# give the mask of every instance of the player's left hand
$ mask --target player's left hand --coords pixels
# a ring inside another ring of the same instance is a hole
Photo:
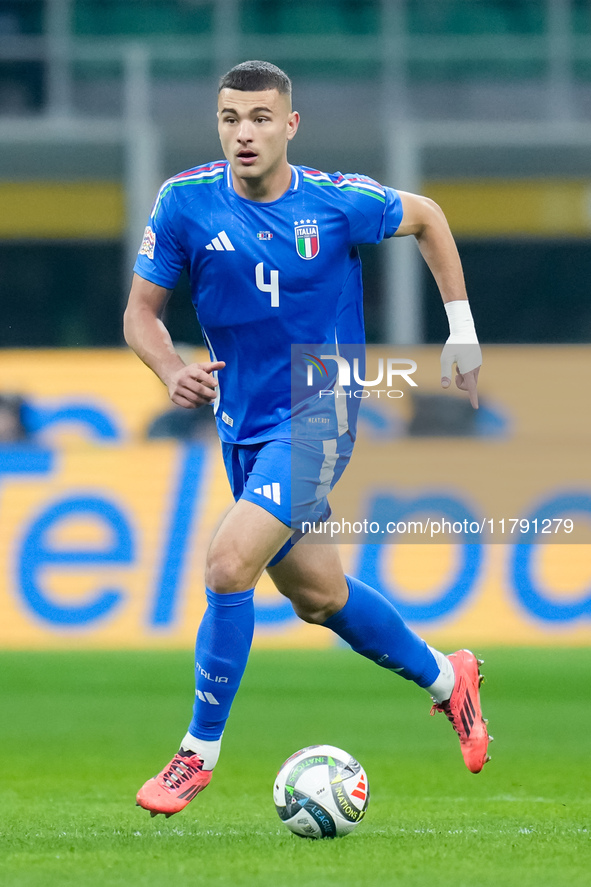
[[[462,374],[456,364],[456,377],[455,375],[456,386],[461,390],[467,391],[469,396],[470,402],[474,409],[478,409],[479,405],[478,401],[477,384],[478,377],[480,366],[466,373]],[[444,385],[443,387],[448,387]]]
[[[452,367],[456,363],[456,374],[455,379],[457,388],[468,392],[471,405],[474,409],[478,409],[478,403],[477,382],[482,359],[480,347],[478,344],[453,344],[448,342],[444,347],[441,356],[441,386],[446,389],[451,385]]]

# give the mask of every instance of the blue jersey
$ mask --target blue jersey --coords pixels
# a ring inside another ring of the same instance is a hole
[[[292,420],[292,345],[321,345],[327,354],[339,353],[339,343],[364,344],[361,266],[356,245],[377,242],[394,234],[403,218],[399,193],[363,176],[324,173],[304,167],[292,167],[291,187],[278,199],[267,204],[242,198],[233,189],[230,164],[220,161],[190,169],[166,181],[157,196],[134,269],[139,276],[172,290],[185,266],[189,274],[193,302],[212,360],[225,360],[226,366],[218,375],[219,388],[214,408],[220,437],[224,442],[246,444],[290,436]],[[310,437],[329,438],[348,430],[354,434],[354,418],[348,415],[346,398],[325,398],[326,419],[314,422]]]

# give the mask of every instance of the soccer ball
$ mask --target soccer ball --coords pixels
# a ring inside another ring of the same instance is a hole
[[[364,769],[352,756],[340,749],[330,745],[316,745],[300,750],[285,761],[278,773],[275,782],[273,796],[278,815],[289,830],[302,837],[321,838],[343,836],[352,831],[364,817],[369,803],[369,785]]]

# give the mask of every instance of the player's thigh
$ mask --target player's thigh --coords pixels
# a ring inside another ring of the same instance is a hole
[[[206,583],[209,588],[222,593],[246,590],[254,586],[270,560],[292,535],[293,531],[267,510],[244,499],[240,499],[226,514],[213,538],[208,552],[206,570]]]
[[[279,563],[267,570],[278,590],[291,601],[298,616],[309,622],[322,623],[346,604],[349,593],[337,546],[328,544],[311,544],[301,543],[294,546]]]

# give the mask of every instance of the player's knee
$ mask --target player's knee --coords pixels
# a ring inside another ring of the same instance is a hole
[[[340,607],[334,601],[319,600],[316,595],[309,595],[303,594],[296,599],[298,600],[292,600],[292,605],[297,616],[305,622],[320,625],[324,624]]]
[[[208,588],[219,593],[227,593],[246,590],[253,587],[254,583],[250,568],[236,552],[228,551],[223,553],[210,554],[206,563],[205,576],[205,583]]]

